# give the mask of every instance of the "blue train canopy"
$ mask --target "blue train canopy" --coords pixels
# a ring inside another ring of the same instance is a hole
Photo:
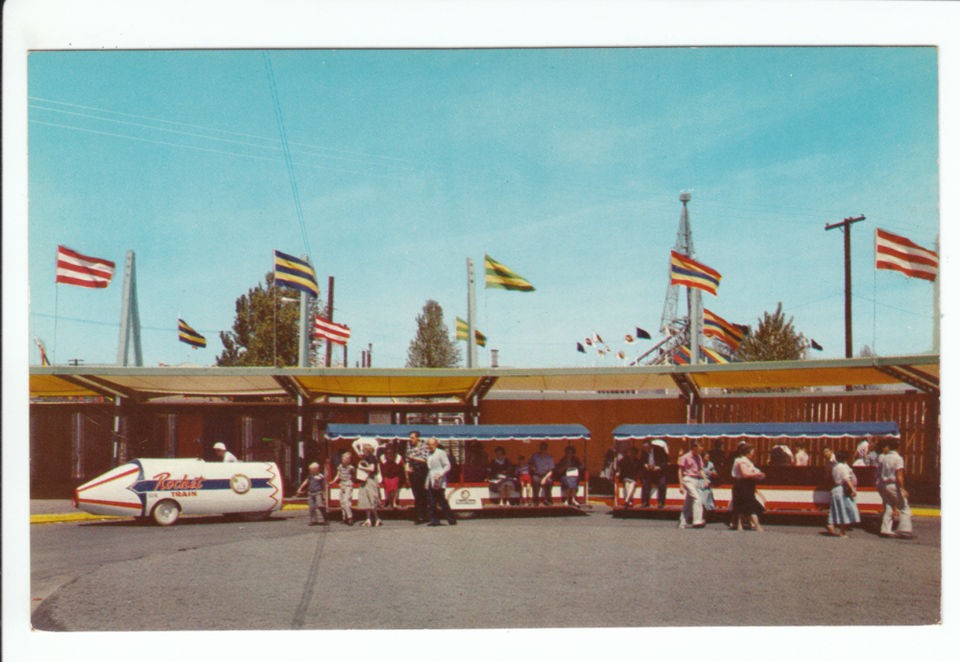
[[[660,438],[667,440],[700,438],[721,439],[725,438],[742,439],[822,438],[829,439],[870,438],[900,438],[897,422],[876,422],[785,423],[767,422],[722,423],[700,424],[625,424],[614,428],[613,435],[615,441],[638,441]]]
[[[568,442],[587,441],[590,436],[589,430],[582,425],[448,425],[383,424],[330,424],[327,429],[326,436],[330,441],[352,441],[360,437],[373,437],[382,442],[407,440],[411,431],[419,431],[421,439],[428,439],[434,437],[442,441],[464,441],[497,442],[509,441],[542,442],[559,441]]]

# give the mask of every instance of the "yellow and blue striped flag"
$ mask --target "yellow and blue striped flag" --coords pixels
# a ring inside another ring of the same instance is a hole
[[[484,263],[485,267],[485,288],[493,288],[518,291],[534,291],[532,284],[504,265],[492,259],[489,255],[485,255]]]
[[[715,337],[727,344],[731,349],[736,350],[744,339],[744,329],[739,326],[729,322],[704,307],[703,314],[703,335],[708,336]]]
[[[308,293],[315,297],[320,296],[315,272],[309,262],[281,252],[274,249],[275,265],[275,285],[293,288]]]
[[[178,335],[180,341],[190,345],[195,348],[201,348],[206,347],[206,340],[204,336],[200,334],[191,327],[182,319],[178,319]]]
[[[464,320],[458,317],[456,319],[456,339],[466,341],[468,338],[468,323]],[[474,331],[476,344],[481,347],[485,347],[486,343],[486,336],[476,329]]]
[[[716,296],[722,275],[720,273],[709,267],[671,249],[670,268],[670,284],[684,285],[690,287],[700,289]]]

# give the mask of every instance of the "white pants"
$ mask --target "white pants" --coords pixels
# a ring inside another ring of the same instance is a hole
[[[899,510],[899,519],[897,527],[897,533],[912,533],[912,525],[911,512],[908,501],[895,483],[882,485],[880,493],[884,506],[881,524],[881,534],[893,534],[894,509]]]
[[[681,478],[683,487],[685,491],[685,500],[683,508],[680,515],[680,524],[688,524],[699,525],[705,523],[702,495],[699,488],[699,479],[691,476],[684,476]]]

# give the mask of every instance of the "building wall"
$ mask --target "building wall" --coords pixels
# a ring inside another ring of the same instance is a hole
[[[259,405],[169,405],[161,407],[150,405],[125,407],[121,431],[121,462],[137,457],[213,457],[210,448],[215,441],[222,440],[242,459],[277,461],[289,485],[298,480],[300,471],[296,445],[296,413],[295,408]],[[939,500],[940,463],[939,454],[939,398],[917,393],[884,394],[865,392],[833,395],[772,395],[713,397],[701,401],[697,422],[776,421],[781,422],[896,421],[902,433],[908,480],[916,496],[929,502]],[[30,404],[31,492],[33,498],[69,498],[74,487],[112,468],[114,408],[111,404]],[[612,447],[612,430],[620,424],[686,423],[687,405],[679,398],[623,399],[625,398],[571,400],[482,400],[480,407],[480,424],[582,424],[590,430],[590,441],[576,450],[594,477],[602,467],[605,453]],[[367,422],[368,410],[348,410],[342,406],[328,410],[318,406],[304,419],[305,461],[324,460],[336,449],[327,447],[323,434],[326,422]],[[537,449],[517,442],[503,444],[514,462],[520,454],[528,456]],[[762,463],[772,443],[757,449]],[[550,449],[556,458],[563,452],[561,442]],[[810,446],[815,464],[817,447]],[[670,449],[673,456],[681,449]]]

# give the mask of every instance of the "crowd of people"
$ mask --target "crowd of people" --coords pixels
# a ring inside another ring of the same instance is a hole
[[[878,450],[873,440],[863,440],[857,444],[851,464],[851,452],[824,448],[824,461],[831,487],[826,534],[844,537],[852,527],[861,521],[857,501],[857,476],[852,467],[873,467],[875,483],[883,504],[880,535],[886,537],[913,538],[909,497],[904,481],[904,462],[898,451],[899,440],[889,439],[881,442]],[[610,451],[603,476],[617,479],[623,488],[625,508],[632,508],[639,484],[641,506],[649,508],[655,491],[658,509],[665,507],[669,451],[665,441],[657,439],[642,443],[640,450],[632,446],[620,452]],[[678,524],[679,528],[703,528],[706,524],[706,513],[717,509],[712,490],[722,476],[701,441],[691,441],[688,451],[679,457],[677,465],[677,482],[684,501]],[[756,485],[766,479],[766,474],[755,465],[755,449],[751,443],[740,442],[730,463],[729,474],[732,482],[728,525],[731,529],[763,531],[759,517],[765,512],[765,502]],[[769,465],[774,466],[809,466],[810,460],[806,448],[778,445],[771,448]],[[722,456],[722,450],[713,451]]]
[[[452,467],[451,458],[434,437],[423,442],[415,430],[410,435],[403,454],[394,443],[381,444],[371,437],[354,440],[351,451],[343,451],[328,480],[318,463],[312,463],[296,494],[307,492],[311,525],[326,525],[324,497],[327,488],[339,487],[339,501],[343,524],[354,525],[353,490],[357,490],[356,509],[364,515],[360,526],[381,527],[380,509],[397,509],[399,491],[403,483],[410,487],[414,500],[414,523],[434,526],[458,524],[445,494]],[[707,525],[706,514],[717,509],[713,489],[729,466],[730,493],[728,526],[732,529],[763,531],[759,518],[765,511],[764,499],[757,487],[767,475],[755,465],[756,448],[750,443],[740,442],[728,464],[720,447],[709,451],[696,439],[678,459],[676,481],[684,501],[677,525],[681,528],[703,528]],[[873,467],[877,490],[884,505],[880,536],[913,538],[909,497],[904,481],[904,465],[896,438],[875,447],[873,440],[862,440],[853,452],[824,448],[823,459],[831,486],[826,534],[843,537],[861,520],[857,502],[857,475],[852,467]],[[577,493],[586,471],[573,446],[567,446],[561,459],[555,461],[545,442],[528,459],[522,455],[512,463],[502,446],[496,447],[493,458],[484,464],[475,455],[470,465],[483,470],[471,478],[484,477],[489,486],[492,505],[553,505],[553,487],[558,486],[563,505],[578,507]],[[670,459],[668,443],[657,438],[610,454],[601,476],[619,481],[623,488],[625,508],[633,508],[638,486],[641,506],[665,508]],[[770,449],[770,466],[810,466],[806,448],[778,445]]]
[[[373,438],[359,438],[352,443],[352,450],[337,454],[338,462],[331,472],[329,483],[318,462],[310,463],[306,477],[297,490],[297,495],[307,494],[311,525],[326,525],[324,495],[327,489],[339,488],[339,502],[343,524],[354,525],[353,492],[357,488],[356,509],[365,515],[361,526],[377,527],[382,525],[378,510],[397,508],[401,485],[408,485],[414,498],[414,523],[440,527],[442,518],[450,525],[458,524],[446,498],[446,487],[453,466],[450,457],[435,438],[422,441],[419,432],[412,431],[402,455],[396,443],[379,443]],[[585,469],[573,446],[567,446],[562,457],[555,461],[545,442],[528,460],[521,454],[515,464],[508,458],[503,447],[496,447],[492,461],[479,464],[480,473],[472,477],[487,481],[492,504],[501,506],[553,504],[553,486],[559,486],[562,504],[580,507],[577,494],[581,481],[585,479]],[[470,467],[479,468],[475,454]]]

